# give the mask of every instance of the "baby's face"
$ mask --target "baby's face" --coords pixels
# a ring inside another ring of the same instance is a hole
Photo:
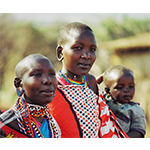
[[[93,32],[85,30],[81,31],[73,30],[71,30],[67,38],[67,40],[66,44],[63,45],[63,54],[64,58],[63,63],[64,70],[66,70],[80,76],[88,74],[92,66],[95,61],[96,57],[96,47],[97,49],[95,37],[93,33]]]
[[[51,102],[53,99],[57,85],[57,81],[54,68],[52,64],[48,59],[44,58],[34,58],[27,64],[29,69],[25,73],[22,78],[22,87],[25,91],[25,93],[28,99],[27,98],[27,102],[34,104],[42,105],[46,105],[46,104]]]
[[[112,77],[111,81],[109,85],[111,96],[112,94],[113,99],[121,103],[126,103],[130,102],[133,98],[135,90],[135,86],[134,79],[132,72],[128,72],[124,73],[122,71],[114,70],[111,72]]]

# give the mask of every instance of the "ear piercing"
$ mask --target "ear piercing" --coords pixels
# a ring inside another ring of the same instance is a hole
[[[21,97],[23,95],[24,91],[22,88],[18,87],[16,87],[16,92],[18,97]]]

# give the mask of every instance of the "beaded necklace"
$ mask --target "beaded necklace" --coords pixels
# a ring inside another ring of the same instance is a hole
[[[17,101],[15,105],[13,107],[17,116],[17,118],[21,132],[22,132],[29,135],[29,136],[34,137],[34,130],[35,132],[39,138],[43,138],[43,136],[40,131],[39,129],[33,121],[32,119],[31,121],[31,117],[42,117],[48,121],[49,130],[51,135],[49,136],[52,137],[58,137],[58,132],[55,124],[54,121],[53,117],[49,114],[49,109],[47,105],[43,106],[35,105],[27,103],[23,98],[24,97],[20,97]]]
[[[75,85],[79,85],[84,86],[84,85],[88,87],[88,84],[85,76],[82,77],[82,81],[81,82],[79,81],[74,80],[66,77],[62,72],[60,69],[58,73],[59,80],[64,80],[70,85],[74,84]]]

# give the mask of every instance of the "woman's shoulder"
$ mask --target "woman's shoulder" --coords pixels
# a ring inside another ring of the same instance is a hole
[[[88,73],[86,76],[87,79],[90,80],[95,80],[96,82],[96,79],[94,75]]]
[[[95,93],[98,95],[98,89],[96,81],[96,78],[91,74],[87,74],[86,77],[88,84],[91,90],[92,89],[94,92]]]
[[[13,109],[11,108],[1,114],[0,117],[1,121],[6,121],[13,117],[15,114]]]
[[[13,109],[11,108],[9,109],[0,115],[0,120],[3,124],[7,125],[16,129],[19,129],[17,118]]]

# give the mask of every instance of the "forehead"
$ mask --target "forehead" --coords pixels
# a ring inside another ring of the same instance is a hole
[[[122,71],[115,69],[116,70],[112,70],[109,75],[109,79],[115,81],[119,82],[120,81],[124,80],[125,78],[129,78],[134,81],[133,73],[130,71]]]
[[[96,40],[93,32],[89,30],[83,29],[84,30],[71,29],[67,35],[67,40],[73,41],[77,41],[81,42],[79,41],[83,42],[87,40],[96,45]]]
[[[40,58],[36,57],[38,58],[34,58],[27,60],[28,64],[27,62],[28,65],[27,65],[29,69],[38,68],[42,68],[40,69],[45,68],[49,68],[54,69],[53,65],[52,64],[47,58],[39,57]]]

